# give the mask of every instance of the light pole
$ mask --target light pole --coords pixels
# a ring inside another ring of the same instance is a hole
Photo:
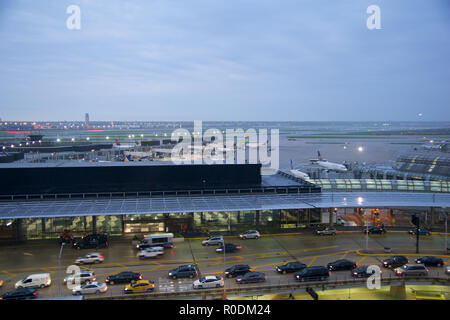
[[[448,212],[446,212],[445,221],[445,244],[444,253],[447,254],[448,252],[448,240],[447,236],[448,228]]]
[[[225,245],[225,240],[223,237],[222,246],[223,244],[224,261],[224,277],[223,275],[224,283],[224,288],[222,298],[224,300],[226,300],[226,284],[225,280],[226,274],[225,276],[226,264]]]
[[[65,244],[65,242],[62,242],[61,245],[59,254],[58,259],[58,278],[59,296],[61,296],[61,280],[60,282],[61,276],[61,259],[63,248]]]

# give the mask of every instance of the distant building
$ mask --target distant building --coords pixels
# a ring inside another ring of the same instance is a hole
[[[85,116],[85,126],[88,127],[89,127],[89,113],[86,113]]]

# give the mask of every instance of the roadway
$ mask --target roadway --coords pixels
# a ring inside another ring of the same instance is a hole
[[[240,252],[226,254],[226,263],[224,268],[224,255],[215,252],[216,246],[203,247],[200,239],[187,239],[183,242],[175,243],[175,247],[166,251],[164,256],[154,259],[141,260],[136,257],[137,251],[129,242],[113,242],[108,249],[88,250],[76,250],[69,247],[63,249],[60,263],[58,259],[60,247],[56,244],[34,244],[4,247],[0,252],[0,277],[5,283],[0,289],[0,295],[13,289],[15,282],[33,273],[50,272],[52,279],[51,287],[39,289],[39,298],[69,296],[72,292],[61,282],[66,275],[66,269],[77,257],[92,252],[101,252],[106,260],[100,264],[81,267],[94,271],[98,281],[104,282],[106,276],[123,271],[143,272],[143,279],[155,281],[155,292],[172,292],[192,290],[193,279],[168,279],[167,272],[183,264],[197,264],[201,275],[222,275],[225,268],[237,264],[248,264],[255,271],[264,272],[268,279],[263,285],[271,285],[296,283],[292,274],[278,274],[275,270],[276,265],[296,260],[311,266],[325,265],[330,262],[344,258],[354,261],[359,265],[381,265],[381,261],[389,255],[382,252],[385,247],[392,247],[392,254],[406,255],[412,263],[415,258],[415,237],[403,232],[391,231],[384,235],[369,235],[368,247],[372,254],[365,254],[366,236],[361,232],[340,233],[336,236],[316,236],[307,231],[289,235],[266,235],[256,240],[241,240],[236,237],[226,237],[226,242],[242,245]],[[444,235],[433,235],[431,236],[421,236],[419,256],[426,255],[442,256],[446,264],[450,263],[450,255],[444,254]],[[101,295],[109,296],[122,295],[124,284],[110,285],[107,292]],[[330,280],[343,280],[350,279],[350,271],[336,271],[331,273]],[[429,277],[445,277],[444,268],[430,267]],[[225,280],[226,289],[241,286],[235,282],[235,277]],[[382,268],[382,277],[395,277],[392,271]]]

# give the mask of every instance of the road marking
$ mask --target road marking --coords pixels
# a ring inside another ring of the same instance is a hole
[[[322,247],[316,248],[304,249],[303,252],[308,252],[310,251],[321,250],[335,248],[336,248],[340,247],[336,245],[334,246]],[[293,250],[293,252],[298,251],[300,250]]]
[[[350,251],[346,251],[339,259],[341,260],[345,258]]]
[[[367,256],[365,257],[363,257],[356,262],[357,265],[359,266],[362,262],[363,261],[368,258]]]
[[[9,277],[3,280],[6,282],[6,281],[16,277],[18,275],[11,273],[7,272],[9,271],[4,270],[0,271],[8,275]]]
[[[308,265],[309,268],[316,259],[317,259],[317,256],[315,256],[315,258],[314,256]]]

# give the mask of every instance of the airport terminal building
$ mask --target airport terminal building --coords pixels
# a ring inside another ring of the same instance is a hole
[[[291,231],[327,223],[333,224],[333,216],[339,210],[343,210],[348,214],[358,216],[363,208],[386,208],[390,216],[394,217],[398,211],[426,212],[430,225],[438,225],[447,214],[450,201],[449,184],[443,181],[417,189],[399,188],[396,183],[365,181],[350,179],[344,182],[345,188],[338,189],[339,181],[322,179],[310,182],[295,178],[282,171],[272,175],[261,175],[261,164],[203,165],[171,165],[121,162],[95,163],[66,161],[54,163],[10,163],[0,165],[0,241],[5,242],[38,239],[57,239],[64,230],[76,236],[88,233],[105,233],[111,236],[119,236],[160,232],[170,232],[183,235],[204,235],[211,233],[235,234],[250,229],[257,229],[264,233]],[[328,220],[324,221],[324,212]]]

